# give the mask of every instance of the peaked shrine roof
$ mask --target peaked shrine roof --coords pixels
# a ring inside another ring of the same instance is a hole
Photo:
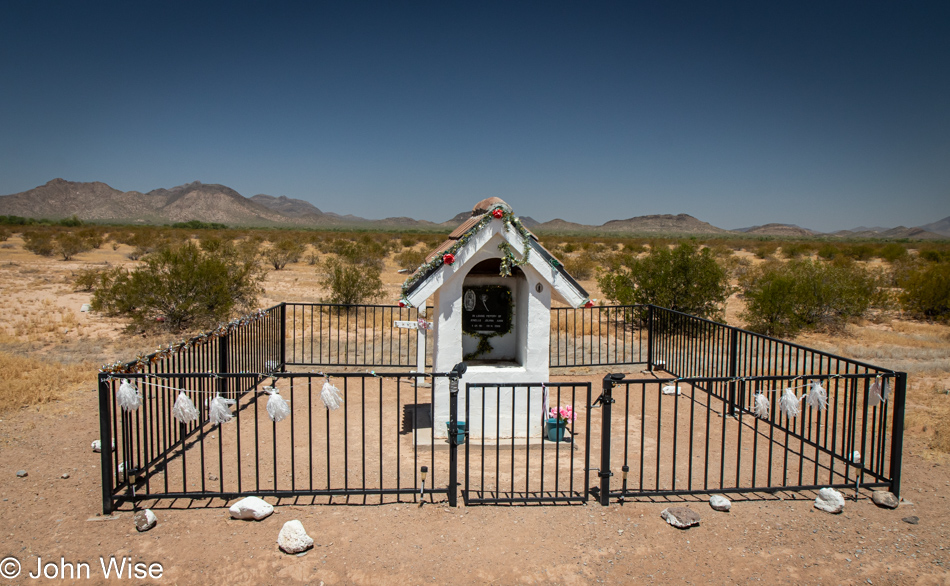
[[[565,269],[562,263],[541,245],[535,235],[529,231],[513,213],[511,207],[500,198],[492,197],[478,202],[473,208],[471,217],[467,219],[449,235],[448,239],[429,253],[424,262],[403,284],[400,305],[409,307],[423,304],[433,291],[433,281],[442,282],[441,276],[447,271],[454,272],[463,266],[476,250],[472,241],[475,236],[486,230],[502,233],[504,240],[499,247],[502,252],[500,275],[509,277],[513,267],[531,264],[564,300],[575,307],[590,305],[590,300],[586,291]]]

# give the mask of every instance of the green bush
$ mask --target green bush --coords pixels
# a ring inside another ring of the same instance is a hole
[[[840,327],[849,320],[865,315],[872,306],[879,304],[878,279],[873,273],[851,262],[828,263],[816,260],[794,260],[786,263],[770,262],[750,271],[740,281],[746,302],[746,309],[743,315],[752,330],[775,336],[794,335],[804,329],[834,329]]]
[[[398,267],[401,269],[413,271],[414,270],[423,264],[427,255],[425,251],[420,251],[413,248],[406,248],[395,255],[394,259]]]
[[[76,291],[91,292],[104,283],[108,283],[112,281],[116,269],[98,267],[79,269],[73,278],[73,282]]]
[[[71,260],[75,255],[92,249],[93,247],[89,241],[78,233],[70,231],[57,233],[53,239],[54,251],[66,261]]]
[[[598,256],[594,248],[588,248],[575,255],[564,258],[564,266],[568,273],[578,280],[586,280],[592,278],[599,263]],[[611,258],[615,255],[610,255]]]
[[[289,238],[284,238],[273,243],[262,254],[264,259],[277,270],[282,270],[289,263],[297,262],[303,254],[305,247],[300,241]]]
[[[847,257],[860,261],[866,261],[873,257],[876,252],[876,248],[874,245],[866,243],[856,243],[858,244],[853,244],[847,247],[844,252]]]
[[[197,220],[192,220],[187,222],[181,222],[173,223],[172,227],[177,229],[200,230],[223,230],[228,228],[226,224],[212,222],[208,223]]]
[[[774,255],[778,249],[778,243],[771,241],[759,242],[754,248],[753,251],[756,257],[762,259],[767,259]]]
[[[41,256],[50,257],[56,255],[56,247],[51,233],[45,230],[27,231],[23,233],[24,248],[29,251]]]
[[[827,260],[831,260],[841,255],[839,247],[833,244],[827,243],[822,245],[818,248],[817,253],[819,257]]]
[[[698,250],[695,244],[686,242],[671,250],[665,245],[651,247],[651,253],[641,258],[630,256],[623,257],[616,269],[599,277],[598,282],[606,297],[620,304],[651,304],[711,319],[721,319],[724,302],[731,292],[726,271],[717,263],[710,249]]]
[[[880,249],[877,253],[879,257],[888,262],[894,263],[896,261],[908,257],[908,253],[906,248],[900,244],[896,243],[888,243]]]
[[[812,252],[813,248],[810,244],[802,242],[790,242],[782,244],[781,248],[783,256],[789,259],[793,259],[808,255]]]
[[[380,277],[381,271],[376,267],[366,266],[343,257],[331,256],[324,260],[323,265],[324,275],[320,283],[329,294],[323,300],[328,303],[352,305],[375,301],[382,297],[382,281]]]
[[[88,245],[91,249],[99,249],[105,241],[105,233],[101,228],[95,227],[86,227],[79,230],[77,233],[80,237],[87,241]]]
[[[950,263],[941,263],[937,264],[929,264],[907,272],[898,281],[903,291],[900,295],[900,301],[904,310],[914,317],[923,319],[945,321],[950,320]]]
[[[262,276],[259,264],[241,257],[237,248],[230,243],[223,243],[213,250],[203,250],[193,243],[188,242],[178,246],[162,248],[144,258],[144,265],[130,271],[120,268],[102,273],[95,288],[91,305],[93,310],[102,312],[107,315],[129,317],[135,325],[147,328],[158,325],[172,331],[192,329],[208,329],[240,313],[244,313],[252,309],[261,291],[260,283]]]

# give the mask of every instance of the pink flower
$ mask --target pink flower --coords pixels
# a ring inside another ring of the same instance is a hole
[[[568,405],[567,406],[551,407],[548,415],[550,419],[558,419],[559,422],[571,422],[576,421],[577,415],[573,410],[572,406]]]

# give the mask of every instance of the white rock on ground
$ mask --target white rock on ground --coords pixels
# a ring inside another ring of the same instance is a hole
[[[843,495],[834,489],[830,488],[822,488],[819,492],[814,505],[816,509],[836,514],[842,512],[845,505],[845,501]]]
[[[718,494],[710,496],[709,503],[712,509],[717,511],[728,512],[731,508],[731,501],[727,498],[721,495]]]
[[[134,517],[136,528],[139,532],[147,531],[153,528],[157,523],[157,518],[153,512],[149,509],[145,509],[136,513]]]
[[[243,520],[261,520],[271,515],[274,511],[274,507],[259,497],[250,496],[240,500],[231,506],[229,510],[232,518]]]
[[[695,525],[699,525],[700,519],[699,515],[694,511],[685,507],[670,507],[661,511],[661,517],[671,525],[678,528],[684,529]]]
[[[100,453],[101,451],[101,440],[97,439],[92,442],[91,445],[93,452]],[[113,439],[112,444],[112,450],[115,451],[115,442]]]
[[[308,550],[313,547],[314,542],[312,538],[308,536],[302,524],[299,520],[292,520],[285,523],[280,532],[277,541],[278,545],[284,552],[292,554],[300,553]]]

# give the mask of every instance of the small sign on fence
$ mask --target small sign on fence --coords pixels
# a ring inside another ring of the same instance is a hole
[[[428,330],[432,328],[432,322],[428,322],[422,319],[416,320],[418,321],[400,320],[394,321],[393,327],[404,329],[417,329]]]

